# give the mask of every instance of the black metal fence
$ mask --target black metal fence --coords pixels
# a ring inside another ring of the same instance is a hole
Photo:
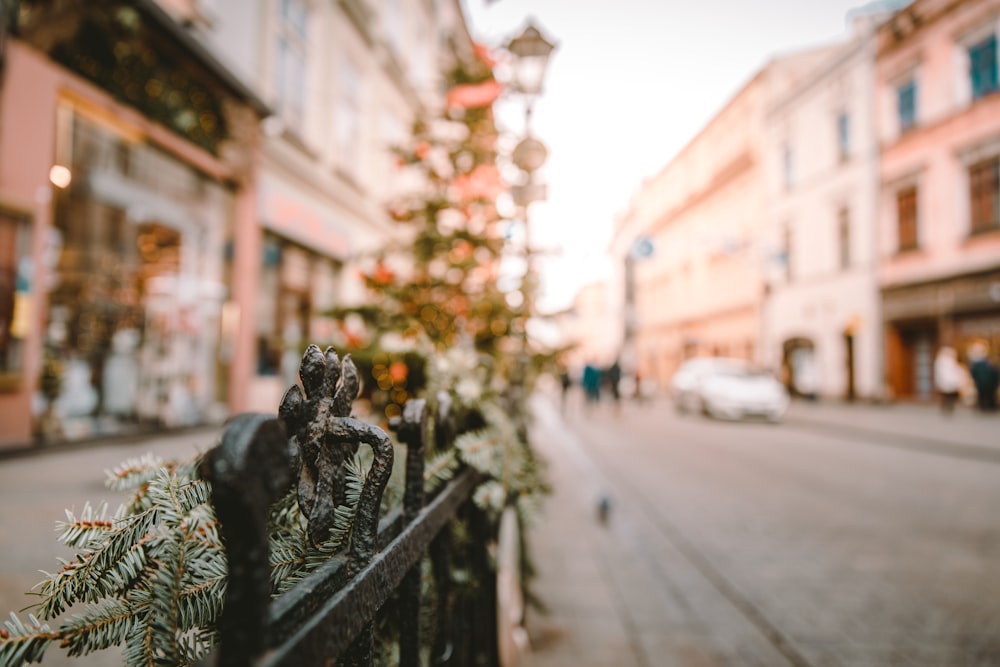
[[[409,400],[401,416],[390,424],[406,450],[404,499],[402,506],[380,517],[383,494],[393,467],[393,444],[384,430],[349,416],[359,383],[354,364],[313,346],[304,355],[300,373],[304,391],[295,385],[283,398],[277,417],[258,414],[241,415],[230,421],[219,445],[205,457],[201,475],[210,479],[229,564],[227,598],[220,623],[221,643],[203,665],[374,665],[377,628],[392,627],[394,660],[404,667],[419,665],[497,665],[495,576],[486,546],[495,535],[494,527],[470,500],[482,476],[472,468],[462,468],[429,499],[424,493],[425,453],[429,447],[439,452],[453,446],[457,434],[447,395],[440,395],[434,415],[424,399]],[[328,531],[345,496],[345,463],[362,445],[371,449],[372,462],[363,483],[350,536],[345,548],[280,597],[271,596],[268,526],[270,507],[292,485],[296,485],[300,510],[308,517],[308,532],[316,538]],[[453,579],[456,569],[470,576],[457,587]],[[457,519],[462,525],[462,540],[451,534]]]

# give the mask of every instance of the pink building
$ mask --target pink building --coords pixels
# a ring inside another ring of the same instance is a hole
[[[240,311],[251,313],[255,288],[253,277],[260,230],[255,223],[257,127],[266,107],[151,0],[137,2],[24,5],[15,34],[4,48],[0,114],[0,447],[28,442],[38,435],[62,439],[120,432],[124,424],[151,421],[169,426],[213,420],[241,407],[253,357],[252,338],[236,326]]]
[[[881,164],[879,273],[886,344],[886,382],[891,397],[925,400],[933,397],[932,359],[938,346],[954,345],[963,356],[972,341],[986,342],[995,361],[1000,351],[1000,78],[998,74],[998,37],[1000,30],[1000,0],[918,0],[879,28],[876,70]]]

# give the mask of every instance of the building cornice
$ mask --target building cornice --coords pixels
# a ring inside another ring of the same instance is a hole
[[[749,172],[754,168],[756,161],[750,150],[745,150],[716,171],[706,186],[690,195],[683,202],[661,215],[657,219],[649,228],[650,233],[658,233],[668,226],[672,222],[687,212],[703,203],[743,175]]]
[[[964,4],[969,0],[917,0],[908,6],[897,11],[876,30],[876,48],[877,58],[882,58],[916,39],[918,34],[945,15]]]

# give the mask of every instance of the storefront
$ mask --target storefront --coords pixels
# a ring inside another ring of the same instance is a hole
[[[886,377],[893,399],[928,401],[935,398],[932,366],[936,351],[942,344],[955,347],[962,362],[967,363],[967,352],[972,343],[985,343],[994,362],[1000,359],[1000,269],[919,284],[882,289],[886,339]]]
[[[351,241],[346,225],[336,220],[322,201],[274,174],[263,174],[259,189],[259,218],[264,230],[258,291],[255,309],[256,373],[252,380],[249,401],[251,409],[270,410],[278,403],[284,391],[296,381],[302,352],[308,343],[328,344],[336,337],[336,324],[329,311],[338,304],[345,261],[351,252]]]
[[[66,103],[60,107],[56,162],[70,166],[71,182],[55,193],[52,237],[57,257],[48,285],[48,312],[43,339],[50,362],[61,367],[61,386],[53,404],[59,435],[70,438],[115,432],[144,423],[173,427],[217,420],[225,415],[227,365],[220,338],[223,305],[227,296],[225,248],[231,233],[229,218],[233,203],[232,193],[219,183],[150,144],[133,139]]]
[[[252,331],[240,318],[241,304],[252,300],[257,275],[251,256],[259,246],[255,189],[259,120],[271,111],[152,0],[96,0],[67,8],[57,3],[29,3],[20,8],[17,29],[4,44],[4,68],[0,98],[0,447],[19,447],[38,439],[56,441],[125,432],[148,425],[169,427],[215,420],[245,408],[239,378],[251,375]]]

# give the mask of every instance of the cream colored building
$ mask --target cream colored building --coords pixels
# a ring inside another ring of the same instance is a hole
[[[632,266],[635,364],[641,375],[665,386],[682,359],[703,354],[760,359],[763,270],[758,241],[770,217],[767,182],[768,145],[765,139],[765,115],[781,94],[795,84],[831,51],[829,46],[774,59],[745,84],[706,125],[661,171],[646,181],[632,199],[612,242],[614,271],[624,271],[626,255],[640,238],[651,246],[652,254]],[[624,277],[616,281],[624,291]],[[624,317],[625,305],[618,311]]]
[[[767,111],[765,164],[769,206],[768,224],[760,238],[758,253],[764,268],[760,362],[776,371],[796,393],[851,399],[881,395],[881,329],[876,269],[876,217],[878,193],[878,145],[875,128],[875,27],[890,14],[890,3],[872,3],[852,13],[852,37],[837,48],[801,83],[777,98]]]

